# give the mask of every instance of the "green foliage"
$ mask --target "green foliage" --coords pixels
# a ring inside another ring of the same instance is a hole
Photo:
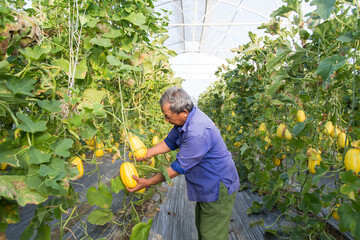
[[[127,145],[127,137],[130,133],[139,135],[149,147],[154,134],[163,139],[169,128],[163,120],[158,101],[161,95],[168,87],[181,83],[181,79],[175,79],[172,71],[169,66],[169,57],[175,54],[163,46],[166,20],[154,11],[152,1],[87,1],[79,5],[72,2],[54,1],[32,1],[32,7],[25,9],[23,0],[1,2],[0,11],[0,155],[1,162],[8,163],[7,171],[0,171],[0,201],[2,209],[11,209],[28,204],[37,204],[40,217],[36,214],[23,234],[21,239],[48,239],[50,235],[49,223],[54,220],[60,221],[60,229],[61,235],[66,227],[63,217],[80,219],[76,206],[79,202],[77,194],[73,192],[72,184],[79,171],[69,161],[74,157],[92,151],[84,142],[96,136],[96,141],[105,149],[119,150],[116,160],[127,152],[117,144]],[[112,187],[110,188],[103,184],[102,176],[97,176],[99,189],[92,187],[87,192],[88,203],[102,208],[92,212],[88,220],[95,224],[102,225],[113,218],[109,209],[112,202],[112,193],[120,191],[124,189],[119,178],[111,179]],[[91,174],[98,174],[101,161],[94,156],[82,161],[84,165],[94,164],[95,169]],[[12,211],[1,212],[0,225],[1,232],[5,230],[8,224],[6,220]],[[156,168],[145,169],[141,172],[144,177],[154,170],[160,171],[163,165],[169,166],[167,161],[159,161]],[[50,197],[54,200],[49,202],[45,207],[40,204]],[[125,229],[125,220],[120,225]]]
[[[149,233],[152,225],[153,220],[151,217],[146,224],[146,222],[141,222],[137,224],[133,227],[131,237],[130,235],[130,240],[147,240],[148,238]]]
[[[116,194],[122,190],[126,188],[124,184],[122,182],[120,176],[116,177],[115,179],[111,179],[111,188],[112,192],[116,193]]]
[[[311,5],[316,6],[316,10],[303,16],[301,6],[304,1],[298,0],[285,0],[286,4],[273,12],[271,21],[258,28],[273,36],[259,37],[249,31],[250,42],[236,48],[237,55],[228,61],[230,66],[221,66],[216,73],[219,80],[199,97],[198,105],[218,126],[229,149],[233,154],[235,163],[243,181],[248,179],[252,190],[262,196],[262,201],[254,203],[248,210],[249,215],[261,211],[263,205],[269,210],[278,209],[282,213],[281,218],[295,222],[295,227],[280,227],[280,231],[292,239],[319,238],[327,238],[325,231],[326,221],[332,216],[317,217],[320,213],[324,214],[323,208],[331,209],[339,203],[341,214],[339,224],[342,231],[349,231],[357,240],[360,236],[356,227],[358,207],[360,203],[359,190],[359,179],[351,171],[345,172],[343,159],[350,146],[344,149],[337,147],[337,139],[324,133],[324,125],[328,121],[350,137],[350,143],[359,140],[360,126],[360,90],[358,82],[359,76],[359,40],[358,35],[360,23],[359,18],[359,9],[353,1],[330,1],[312,0]],[[311,149],[318,150],[322,160],[314,167],[315,175],[309,173],[309,165],[317,154],[312,157]],[[277,130],[280,123],[285,124],[287,129],[291,134],[291,140],[285,139],[285,130],[277,137]],[[304,110],[306,117],[305,122],[297,122],[296,115],[298,110]],[[283,28],[280,23],[284,20],[289,21],[292,26]],[[266,127],[266,131],[258,129],[263,123]]]
[[[103,225],[107,223],[108,222],[112,221],[113,215],[113,214],[110,210],[106,209],[96,209],[90,213],[87,219],[89,223],[97,225]]]
[[[105,184],[101,183],[100,182],[98,190],[93,186],[88,189],[86,196],[90,205],[96,205],[103,208],[109,208],[111,207],[113,198],[112,197],[111,191]]]

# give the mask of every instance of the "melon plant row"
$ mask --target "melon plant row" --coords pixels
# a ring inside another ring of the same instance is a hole
[[[62,218],[70,212],[73,219],[80,219],[74,207],[85,202],[79,202],[78,195],[72,187],[72,182],[79,178],[84,178],[91,173],[84,172],[84,165],[95,164],[95,171],[91,174],[98,174],[99,159],[105,155],[111,155],[114,161],[124,159],[129,149],[128,140],[132,134],[141,138],[145,145],[150,146],[153,137],[163,138],[169,127],[162,124],[162,116],[158,103],[162,91],[170,86],[181,83],[174,76],[167,59],[175,53],[163,47],[166,19],[155,12],[152,1],[104,1],[88,0],[84,1],[42,0],[30,1],[31,7],[24,8],[25,2],[21,0],[1,1],[0,8],[0,127],[0,233],[5,231],[8,225],[20,221],[19,206],[25,207],[29,204],[39,205],[34,218],[22,235],[22,239],[50,239],[50,222],[55,219],[61,221],[60,227],[61,239],[67,222]],[[91,205],[101,207],[91,213],[88,219],[89,223],[101,225],[113,221],[111,208],[112,198],[108,193],[116,193],[125,188],[119,177],[111,180],[111,188],[102,183],[99,175],[98,180],[88,191],[86,201]],[[144,166],[137,171],[143,176],[154,170],[163,171],[166,160],[158,159],[150,166]],[[137,216],[132,224],[137,224],[141,220]],[[125,227],[124,236],[130,234]],[[122,223],[116,223],[120,226],[129,226]],[[45,202],[50,197],[54,200]]]
[[[360,156],[360,63],[359,59],[360,23],[358,1],[297,1],[289,0],[282,6],[273,12],[271,21],[261,26],[265,33],[265,37],[259,37],[249,31],[250,42],[233,50],[237,55],[228,61],[229,65],[220,67],[217,72],[219,80],[200,96],[199,105],[215,122],[222,132],[230,150],[234,153],[234,158],[243,183],[248,181],[252,189],[262,196],[262,202],[254,202],[252,207],[247,210],[249,214],[256,213],[265,208],[279,210],[279,218],[295,222],[292,227],[285,226],[280,233],[292,239],[336,239],[327,232],[328,221],[336,221],[342,232],[349,231],[354,238],[360,239],[360,180],[359,176]],[[314,11],[304,16],[300,6],[306,2],[314,7]],[[271,226],[266,226],[268,231],[275,233]]]

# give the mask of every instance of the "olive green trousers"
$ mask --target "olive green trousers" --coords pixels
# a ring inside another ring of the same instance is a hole
[[[198,233],[198,240],[228,240],[229,232],[229,224],[232,213],[235,197],[236,191],[229,196],[227,188],[221,181],[220,185],[219,198],[216,202],[197,202],[195,209],[195,222]]]

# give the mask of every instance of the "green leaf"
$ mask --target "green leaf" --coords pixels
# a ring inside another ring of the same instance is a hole
[[[265,195],[262,200],[265,207],[270,211],[272,210],[278,200],[278,197],[276,195],[274,196]]]
[[[330,79],[332,74],[346,63],[346,60],[347,58],[337,54],[338,55],[333,55],[324,59],[320,62],[316,72],[317,75],[321,76],[324,81],[324,85],[326,83],[329,83],[331,79]]]
[[[91,43],[95,45],[101,46],[105,48],[111,47],[112,45],[111,40],[107,38],[94,38],[90,40],[90,44]]]
[[[33,146],[31,146],[28,151],[28,156],[29,154],[30,158],[29,162],[33,164],[38,164],[45,163],[50,161],[51,155],[43,152],[39,150]]]
[[[35,224],[32,222],[30,222],[26,229],[23,231],[20,237],[20,240],[28,240],[32,238],[35,231]]]
[[[7,200],[5,199],[1,199],[0,202],[0,231],[3,232],[7,229],[2,230],[1,222],[6,219],[6,222],[4,223],[8,223],[11,222],[11,224],[20,222],[19,210],[19,206],[16,202]],[[7,227],[7,226],[8,225],[4,226]]]
[[[44,133],[46,134],[37,134],[33,141],[33,145],[38,149],[44,152],[48,152],[50,149],[50,145],[55,142],[58,138],[48,133]]]
[[[121,66],[123,63],[118,59],[114,56],[112,55],[108,55],[107,58],[108,63],[111,65],[117,66]]]
[[[106,115],[105,111],[104,110],[104,106],[101,104],[94,103],[93,105],[94,113],[97,116],[101,116],[105,117]]]
[[[87,26],[91,27],[89,28],[94,28],[99,21],[99,19],[98,18],[94,18],[90,17],[87,22]]]
[[[90,213],[87,220],[88,220],[89,223],[97,225],[101,225],[101,226],[111,221],[112,221],[113,215],[113,214],[110,210],[104,209],[96,209]]]
[[[340,174],[339,174],[341,179],[343,183],[349,184],[353,184],[359,180],[359,178],[354,175],[351,171],[346,171],[348,172],[340,172]]]
[[[329,18],[335,7],[336,0],[313,0],[310,5],[312,6],[316,4],[317,8],[315,11],[315,13],[319,15],[322,19],[326,20]]]
[[[321,201],[319,195],[319,191],[317,190],[312,193],[305,193],[302,201],[299,206],[301,210],[305,211],[306,212],[310,211],[316,214],[320,212],[322,208]]]
[[[71,148],[74,142],[72,139],[62,139],[64,140],[57,141],[57,142],[50,145],[51,148],[54,152],[56,154],[63,157],[68,157],[70,156],[70,152],[67,150]]]
[[[143,222],[141,222],[137,224],[133,227],[132,232],[130,238],[130,240],[147,240],[148,238],[149,233],[152,225],[153,220],[154,219],[150,218],[147,223]]]
[[[263,206],[263,204],[257,201],[252,201],[252,206],[250,207],[252,211],[252,213],[258,213],[262,210]]]
[[[140,29],[146,30],[146,26],[144,25],[146,22],[146,16],[145,16],[141,13],[136,13],[132,12],[130,15],[122,19],[125,19],[136,25],[140,27]]]
[[[96,205],[102,208],[110,208],[112,204],[112,194],[110,189],[105,184],[101,183],[99,183],[99,190],[98,190],[93,186],[88,189],[86,196],[90,205]]]
[[[335,198],[336,200],[336,197],[337,193],[333,192],[332,192],[328,194],[323,194],[321,197],[322,201],[325,203],[331,203]]]
[[[168,174],[166,166],[162,164],[160,168],[161,173],[162,173],[165,178],[166,182],[171,186],[173,186],[173,183],[170,177],[169,178],[169,174]]]
[[[39,175],[44,177],[48,176],[52,178],[55,178],[57,175],[58,174],[56,170],[52,169],[46,165],[41,165],[39,171],[38,170]]]
[[[51,49],[51,46],[49,45],[43,45],[41,46],[37,45],[32,48],[28,47],[24,49],[19,49],[19,52],[23,54],[27,59],[32,61],[34,60],[38,60],[44,56],[44,55],[49,53]]]
[[[6,60],[4,60],[0,62],[0,75],[7,74],[10,70],[10,65],[8,61]]]
[[[350,231],[355,238],[358,239],[360,238],[360,213],[354,209],[352,207],[350,204],[345,202],[346,203],[342,203],[337,212],[338,212],[340,219],[339,226],[341,231],[343,232]]]
[[[294,10],[293,9],[287,6],[282,6],[276,10],[272,12],[270,16],[272,17],[281,16],[286,16],[284,15],[290,12]]]
[[[19,79],[15,78],[11,80],[6,82],[5,81],[6,86],[15,94],[21,94],[29,96],[33,96],[35,95],[32,93],[30,92],[34,90],[34,86],[33,86],[36,82],[36,80],[32,78],[27,78]]]
[[[118,176],[114,179],[111,179],[111,188],[112,192],[116,193],[116,194],[122,190],[126,188],[125,187],[120,178],[120,176]]]
[[[76,65],[76,69],[74,77],[76,79],[84,79],[88,70],[86,63],[87,65],[87,59],[85,58],[81,60],[80,63]]]
[[[123,35],[124,33],[122,29],[111,29],[110,32],[104,34],[101,36],[108,38],[117,38]]]
[[[74,78],[77,79],[84,79],[86,75],[88,69],[87,68],[86,62],[87,60],[88,59],[84,58],[76,66]],[[52,65],[60,67],[67,75],[67,76],[71,75],[69,73],[69,69],[70,65],[69,61],[65,59],[56,59],[52,61]]]
[[[21,113],[16,113],[17,117],[22,121],[22,124],[19,124],[17,127],[26,132],[28,132],[32,133],[45,131],[47,128],[46,126],[47,122],[42,120],[38,121],[35,122],[31,120],[31,118]]]
[[[305,123],[304,122],[300,122],[298,123],[293,127],[292,132],[293,135],[297,136],[302,132],[305,127]]]
[[[0,107],[0,117],[6,117],[6,110],[1,104]],[[9,107],[7,103],[3,102],[1,103],[7,107]]]
[[[79,135],[83,137],[85,139],[89,139],[93,137],[97,132],[97,128],[95,127],[93,123],[89,122],[84,122],[84,123],[81,127],[79,131]]]
[[[19,205],[23,207],[27,204],[39,204],[47,200],[48,196],[40,193],[37,191],[29,188],[25,181],[25,176],[9,175],[2,175],[0,178],[0,196],[8,199],[12,199],[17,201]]]
[[[133,66],[126,64],[122,64],[124,65],[121,65],[120,69],[123,70],[127,71],[131,71],[135,68]]]
[[[19,159],[17,158],[19,153],[23,151],[23,149],[13,140],[8,140],[7,138],[7,140],[1,143],[0,144],[0,156],[1,162],[8,163],[14,166],[18,167],[20,166]]]
[[[285,45],[283,45],[277,52],[275,57],[271,58],[271,59],[267,64],[267,68],[270,69],[274,67],[280,63],[281,63],[282,60],[292,52],[291,48]]]
[[[6,85],[5,82],[0,80],[0,102],[1,100],[3,104],[7,106],[11,105],[15,105],[17,106],[20,104],[27,103],[23,97],[23,96],[16,95],[11,91],[9,89]]]
[[[55,180],[50,179],[46,179],[45,182],[44,182],[47,187],[50,187],[56,190],[58,190],[60,187]]]
[[[88,100],[93,103],[101,104],[101,102],[107,95],[107,91],[105,90],[98,90],[90,88],[84,91],[83,96],[84,99]]]
[[[41,240],[50,240],[51,229],[48,224],[43,223],[43,225],[42,223],[38,229],[37,228],[37,233],[34,239]]]
[[[338,41],[343,42],[351,42],[354,38],[353,33],[351,32],[347,32],[341,36],[337,38]]]
[[[57,100],[53,100],[52,98],[51,103],[49,100],[45,99],[46,100],[39,101],[38,104],[40,107],[50,112],[56,113],[54,112],[60,112],[61,110],[60,105],[63,104],[59,101]]]
[[[266,94],[272,96],[274,95],[278,88],[286,83],[286,79],[290,76],[286,73],[286,71],[282,69],[279,71],[272,77],[271,78],[273,81],[271,85],[270,85],[266,91]]]
[[[39,174],[40,166],[38,165],[31,165],[27,176],[26,177],[26,183],[28,184],[29,188],[33,189],[47,196],[50,195],[62,195],[67,194],[68,190],[69,189],[65,186],[65,182],[64,179],[66,176],[66,172],[64,168],[64,163],[62,163],[63,167],[60,167],[60,161],[63,162],[63,160],[57,158],[53,158],[51,162],[48,166],[49,167],[48,171],[51,172],[53,176],[56,175],[52,180],[57,181],[58,186],[59,184],[59,189],[55,189],[51,187],[46,186],[44,183],[46,179],[45,177],[41,177]],[[62,182],[57,180],[62,179]],[[54,164],[53,162],[58,162]],[[45,169],[42,170],[45,172]],[[58,169],[56,170],[53,169]]]
[[[120,57],[121,60],[126,59],[128,59],[132,57],[126,54],[126,53],[122,51],[119,51],[115,54],[119,57]]]

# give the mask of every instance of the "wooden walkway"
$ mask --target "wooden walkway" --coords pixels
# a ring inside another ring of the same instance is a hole
[[[168,188],[165,201],[161,206],[158,214],[154,217],[152,227],[149,235],[148,240],[197,240],[197,233],[195,225],[195,215],[194,211],[195,207],[195,202],[189,202],[187,196],[185,179],[183,174],[173,179],[174,184],[173,188],[164,183],[161,186]],[[229,240],[280,240],[281,238],[267,232],[264,227],[257,225],[250,227],[251,223],[263,220],[266,227],[270,226],[276,220],[280,213],[279,211],[269,211],[265,209],[259,213],[248,215],[246,212],[248,208],[252,206],[252,201],[257,201],[261,202],[261,198],[257,195],[251,192],[249,188],[242,191],[237,192],[229,228]],[[294,223],[288,222],[281,220],[271,228],[278,229],[278,224],[283,227]],[[329,224],[338,231],[338,222],[333,219],[329,219]],[[344,233],[345,239],[353,239],[349,233]],[[328,210],[324,209],[322,214],[327,214]]]
[[[196,203],[188,201],[186,189],[185,177],[181,175],[173,179],[174,186],[170,188],[167,184],[163,183],[163,186],[168,188],[165,201],[160,208],[160,212],[154,217],[152,226],[148,240],[197,240],[197,231],[195,225],[195,215],[194,211]],[[263,227],[257,226],[251,227],[248,225],[252,222],[264,219],[265,226],[273,223],[277,217],[275,212],[262,211],[261,213],[257,214],[247,215],[246,210],[252,206],[252,200],[260,201],[259,197],[248,190],[243,190],[245,191],[237,192],[229,229],[229,240],[250,240],[265,239],[270,240],[281,239],[266,233]]]

